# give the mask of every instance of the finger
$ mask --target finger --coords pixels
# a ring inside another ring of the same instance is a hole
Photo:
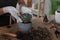
[[[16,9],[11,10],[16,13],[18,13],[20,12]]]
[[[15,13],[11,12],[11,15],[15,18],[16,18],[18,24],[18,22],[22,22],[22,21],[18,15],[18,14],[14,12]]]

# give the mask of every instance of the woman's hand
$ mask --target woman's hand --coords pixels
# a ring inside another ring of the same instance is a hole
[[[3,7],[3,12],[5,13],[9,13],[18,20],[16,21],[18,22],[22,22],[22,21],[18,15],[18,13],[19,13],[17,9],[11,6],[6,6],[8,7]]]

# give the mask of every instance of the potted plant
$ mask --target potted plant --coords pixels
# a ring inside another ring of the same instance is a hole
[[[29,31],[31,29],[32,25],[31,21],[32,15],[31,15],[28,13],[23,13],[25,14],[21,14],[20,18],[21,18],[23,22],[19,22],[18,24],[20,31],[25,32]]]

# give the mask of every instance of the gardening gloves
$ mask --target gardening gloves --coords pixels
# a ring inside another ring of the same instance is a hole
[[[31,14],[33,17],[33,13],[32,10],[27,7],[23,5],[19,5],[19,3],[17,3],[16,8],[18,9],[20,9],[20,11],[22,14],[27,13]],[[19,7],[20,7],[21,8],[19,8]]]
[[[12,16],[16,18],[17,20],[17,24],[18,22],[22,22],[22,21],[18,15],[18,13],[19,13],[17,9],[11,6],[6,6],[8,7],[3,7],[4,14],[5,13],[10,13],[11,15]]]
[[[33,17],[32,10],[27,7],[23,6],[21,8],[21,12],[24,13],[28,13],[32,15]]]

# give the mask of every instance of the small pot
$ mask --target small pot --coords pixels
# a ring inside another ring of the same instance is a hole
[[[56,23],[59,23],[60,25],[60,11],[55,11],[55,19]]]
[[[31,22],[27,23],[18,22],[20,23],[18,23],[19,29],[20,31],[25,32],[29,31],[32,27],[32,23]]]

